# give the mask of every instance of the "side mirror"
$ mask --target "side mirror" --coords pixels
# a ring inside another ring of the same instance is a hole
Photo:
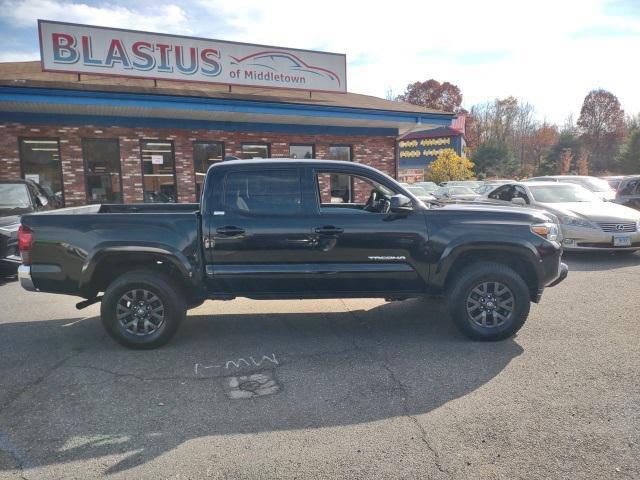
[[[527,205],[526,200],[520,197],[514,197],[513,199],[512,197],[511,203],[522,206],[526,206]]]
[[[401,194],[396,194],[398,195],[393,195],[390,199],[390,212],[395,213],[408,213],[413,210],[411,202],[411,199]]]
[[[38,203],[40,207],[46,207],[48,204],[49,203],[47,198],[43,195],[38,195],[36,198]]]

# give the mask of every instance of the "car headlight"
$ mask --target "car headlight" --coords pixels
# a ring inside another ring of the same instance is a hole
[[[573,216],[561,216],[561,223],[568,226],[587,228],[597,228],[593,223],[588,220],[581,218]]]
[[[531,231],[536,234],[550,241],[558,241],[558,236],[559,230],[556,224],[549,222],[545,222],[531,225]]]

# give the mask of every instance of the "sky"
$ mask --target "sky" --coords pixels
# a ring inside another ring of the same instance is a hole
[[[640,113],[640,0],[496,0],[346,1],[323,0],[319,2],[242,0],[130,1],[0,0],[0,30],[4,39],[0,51],[0,61],[39,60],[36,22],[38,18],[209,38],[343,53],[347,55],[347,72],[349,91],[384,97],[391,91],[395,95],[402,93],[407,84],[432,78],[457,84],[462,90],[464,107],[509,96],[533,104],[538,120],[562,124],[568,116],[578,117],[583,99],[591,89],[603,88],[616,94],[626,112],[634,115]]]

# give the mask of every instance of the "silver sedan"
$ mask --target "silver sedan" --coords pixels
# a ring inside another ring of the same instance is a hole
[[[529,181],[504,184],[485,196],[489,202],[508,203],[545,210],[553,214],[558,218],[562,233],[564,249],[568,251],[597,250],[612,250],[631,251],[640,250],[640,212],[618,204],[601,200],[598,196],[578,185],[572,183],[540,182]]]

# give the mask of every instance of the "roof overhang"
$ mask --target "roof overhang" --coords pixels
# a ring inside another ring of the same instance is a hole
[[[272,131],[296,133],[356,134],[370,135],[401,136],[418,128],[422,129],[449,126],[454,114],[445,113],[439,114],[318,105],[300,103],[278,102],[139,93],[132,93],[25,87],[0,86],[0,121],[16,121],[28,123],[86,124],[124,126],[152,126],[166,128],[206,129],[244,131]]]

